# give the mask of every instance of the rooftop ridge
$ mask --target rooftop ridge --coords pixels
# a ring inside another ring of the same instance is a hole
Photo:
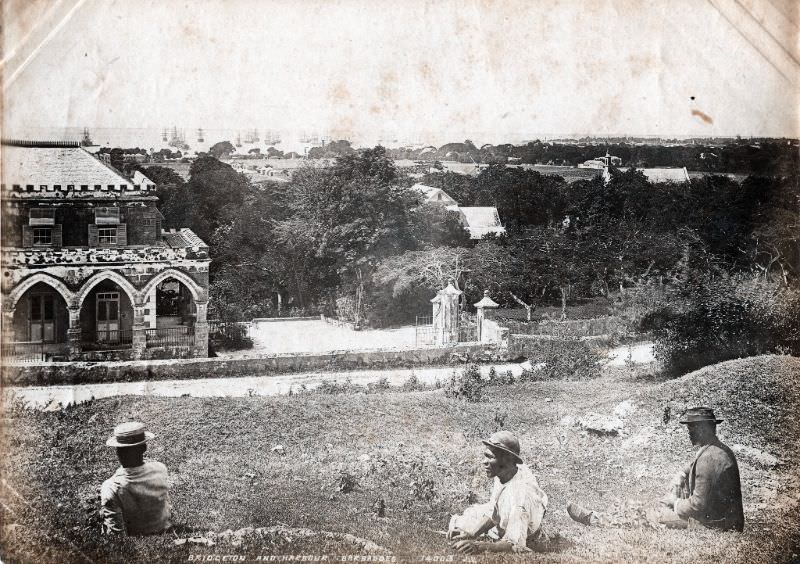
[[[78,148],[82,145],[77,141],[66,141],[44,140],[32,140],[10,139],[3,139],[0,142],[3,146],[9,146],[33,148]]]

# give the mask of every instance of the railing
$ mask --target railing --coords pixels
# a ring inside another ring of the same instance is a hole
[[[252,322],[224,322],[217,320],[208,320],[208,326],[209,336],[224,335],[231,337],[236,337],[240,338],[245,337],[250,337],[253,324]]]
[[[432,316],[417,316],[415,324],[415,341],[416,345],[427,345],[458,342],[474,342],[478,340],[478,331],[476,321],[474,316],[462,317],[457,330],[453,329],[452,331],[444,332],[440,329],[436,331],[433,324]]]
[[[132,344],[133,330],[99,330],[97,331],[84,331],[82,334],[82,346],[83,350],[104,350],[124,348],[129,348]]]
[[[417,346],[424,345],[431,345],[435,343],[435,337],[432,316],[417,316],[415,323],[415,343]]]
[[[0,353],[3,359],[7,359],[16,362],[23,363],[46,362],[61,359],[67,359],[67,343],[20,342],[4,342]]]
[[[146,330],[146,348],[159,347],[190,347],[194,346],[195,340],[195,332],[193,326],[181,326],[177,327],[150,329]]]

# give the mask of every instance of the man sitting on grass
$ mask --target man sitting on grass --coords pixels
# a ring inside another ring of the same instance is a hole
[[[451,518],[447,537],[458,552],[468,554],[480,552],[529,552],[528,544],[537,538],[547,506],[548,498],[539,487],[535,477],[520,456],[520,444],[516,437],[508,431],[499,431],[483,442],[486,446],[483,463],[487,476],[495,479],[489,503],[469,506],[462,515],[455,515]],[[476,540],[488,532],[487,540]]]
[[[670,484],[670,489],[658,506],[645,509],[639,508],[636,515],[617,516],[591,511],[571,503],[567,504],[567,511],[572,519],[586,525],[619,526],[642,524],[652,526],[664,526],[668,528],[684,528],[693,523],[716,529],[743,531],[744,522],[740,478],[736,458],[729,447],[720,442],[716,434],[716,425],[723,420],[716,419],[712,409],[707,407],[689,408],[679,423],[687,425],[689,436],[692,444],[700,447],[693,461],[674,477]]]
[[[103,483],[101,489],[101,506],[103,518],[103,532],[107,534],[122,533],[129,535],[142,535],[160,533],[170,528],[171,506],[168,491],[168,469],[161,463],[154,460],[144,461],[143,457],[146,450],[146,442],[154,437],[153,433],[146,431],[144,425],[138,422],[129,422],[121,424],[115,428],[113,436],[107,440],[106,445],[116,448],[116,453],[121,465],[114,475]]]

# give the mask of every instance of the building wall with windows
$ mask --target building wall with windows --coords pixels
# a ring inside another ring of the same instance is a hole
[[[4,142],[2,181],[2,275],[3,355],[8,359],[127,359],[184,356],[207,356],[208,246],[189,229],[163,231],[153,183],[139,172],[130,180],[75,144]]]

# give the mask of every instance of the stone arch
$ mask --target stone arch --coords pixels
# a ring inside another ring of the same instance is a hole
[[[10,293],[8,299],[9,309],[14,309],[22,296],[31,288],[39,283],[44,283],[52,288],[61,295],[68,306],[72,305],[75,296],[63,282],[53,276],[43,273],[37,273],[21,281]]]
[[[142,289],[141,295],[144,300],[156,286],[165,280],[172,278],[182,283],[190,292],[195,302],[203,302],[207,299],[204,289],[194,280],[187,274],[174,268],[170,268],[161,272],[152,278]]]
[[[95,286],[101,282],[107,280],[114,282],[127,294],[132,304],[136,304],[141,303],[140,294],[136,289],[125,277],[118,273],[113,271],[103,271],[86,281],[76,296],[76,304],[78,308],[82,308],[85,299]]]

